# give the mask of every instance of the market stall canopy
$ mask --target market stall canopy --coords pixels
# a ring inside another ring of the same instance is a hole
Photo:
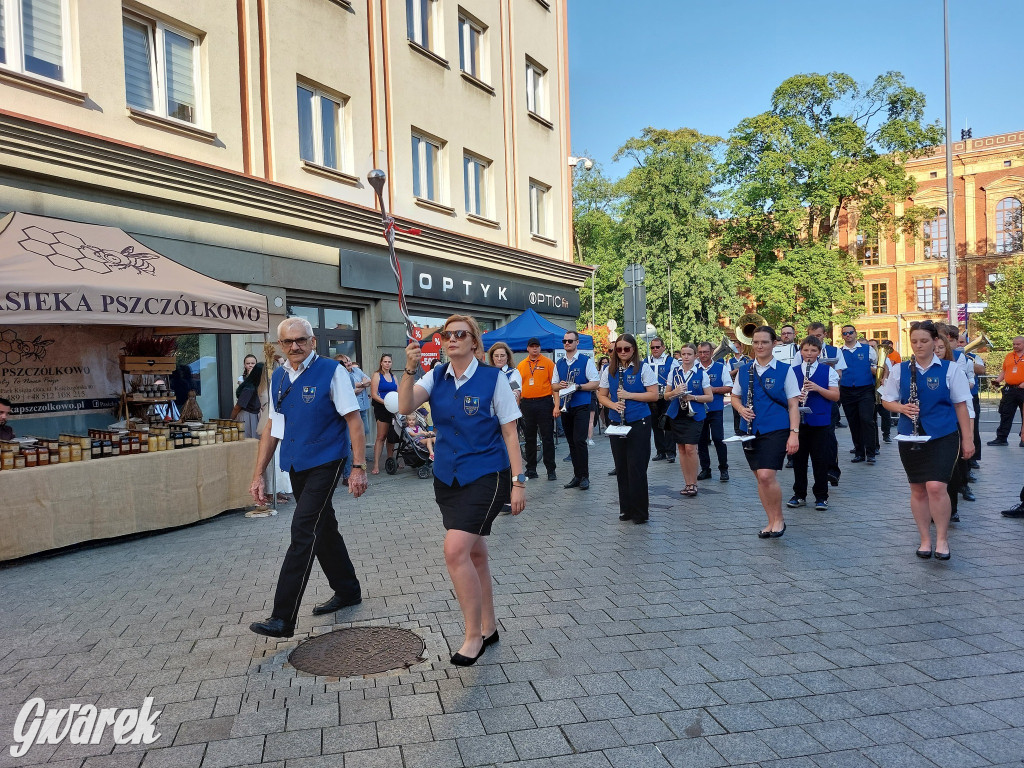
[[[185,267],[153,251],[118,228],[14,212],[0,220],[0,325],[63,324],[138,326],[172,329],[177,332],[265,333],[269,331],[268,306],[266,296],[230,286]]]
[[[523,314],[513,320],[506,325],[484,334],[482,338],[484,345],[488,350],[495,342],[503,341],[515,352],[526,351],[526,343],[535,336],[540,342],[543,350],[562,350],[562,339],[566,329],[544,318],[532,309],[526,309]],[[579,350],[590,350],[594,348],[592,336],[580,334]]]

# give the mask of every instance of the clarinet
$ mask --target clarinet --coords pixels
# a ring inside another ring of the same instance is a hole
[[[753,394],[755,379],[754,363],[753,360],[750,364],[749,374],[748,389],[746,401],[746,409],[753,409]],[[747,434],[754,435],[754,430],[753,426],[754,424],[753,418],[748,424]]]
[[[908,364],[910,369],[911,377],[910,389],[909,390],[908,404],[920,405],[919,400],[917,382],[917,372],[916,361],[912,359]],[[920,417],[920,411],[917,415],[911,418],[913,427],[912,434],[917,435],[921,434]],[[921,446],[918,444],[912,444],[911,450],[920,450]]]
[[[625,400],[624,395],[626,391],[624,385],[625,369],[622,369],[618,374],[618,386],[616,396],[616,402],[624,402]],[[620,424],[625,424],[625,411],[620,416]]]
[[[804,380],[804,387],[810,380],[810,371],[812,366],[812,362],[808,362],[805,367]],[[811,391],[805,389],[800,398],[800,406],[805,407]],[[800,418],[801,424],[805,423],[806,414],[801,413]]]

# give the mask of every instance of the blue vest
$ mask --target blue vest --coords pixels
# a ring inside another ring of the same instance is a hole
[[[333,360],[317,356],[294,382],[289,382],[285,368],[281,367],[273,373],[271,391],[275,407],[285,418],[285,432],[280,444],[280,469],[302,471],[347,457],[350,451],[350,439],[346,420],[339,415],[330,396],[331,382],[339,364]]]
[[[837,359],[839,356],[839,349],[833,345],[824,344],[822,350],[820,357],[830,359]]]
[[[650,416],[651,412],[648,402],[632,400],[627,400],[624,416],[624,421],[628,423],[640,420]],[[647,388],[642,384],[641,373],[634,371],[632,365],[623,372],[624,390],[633,393],[645,393]],[[614,402],[618,402],[618,389],[619,373],[613,374],[609,370],[609,398]],[[614,423],[621,423],[619,413],[610,410],[609,417]]]
[[[668,384],[668,377],[675,361],[671,355],[665,354],[662,359],[662,364],[657,367],[650,356],[644,361],[654,370],[657,375],[658,384],[661,388]]]
[[[691,370],[689,379],[686,383],[687,390],[690,394],[703,395],[704,391],[702,386],[703,370],[696,363]],[[706,418],[707,404],[698,402],[691,402],[694,414],[693,419],[699,422]],[[679,397],[670,402],[666,412],[670,418],[676,418],[684,407]],[[674,379],[681,384],[684,378],[681,366],[676,372]]]
[[[751,362],[751,359],[745,355],[743,355],[738,358],[734,356],[734,357],[730,359],[730,367],[732,372],[734,372],[747,363]]]
[[[746,405],[751,370],[754,370],[753,409],[755,413],[753,434],[764,434],[782,429],[790,429],[787,397],[785,391],[785,379],[790,369],[788,365],[776,361],[774,367],[768,370],[762,375],[757,375],[753,362],[742,365],[737,374],[741,390],[740,397],[741,404]]]
[[[816,392],[812,392],[808,395],[805,406],[810,408],[812,412],[804,415],[804,423],[810,426],[829,426],[831,423],[833,403]],[[830,368],[826,365],[819,362],[810,377],[812,382],[828,390]],[[802,387],[805,379],[806,364],[802,363],[797,366],[793,366],[798,385]]]
[[[588,381],[586,370],[590,358],[582,354],[578,354],[574,362],[570,367],[565,358],[559,359],[556,364],[559,380],[569,382],[570,371],[575,371],[575,380],[577,388]],[[589,406],[591,401],[591,392],[578,390],[570,396],[567,406],[569,408],[580,406]]]
[[[720,360],[712,363],[706,370],[712,387],[719,387],[723,386],[724,362]],[[706,405],[707,411],[724,411],[724,394],[714,394],[712,402]]]
[[[429,400],[437,440],[433,473],[442,482],[450,486],[456,481],[463,486],[487,474],[507,469],[510,463],[499,420],[491,414],[491,406],[499,369],[480,364],[470,379],[456,390],[454,378],[446,375],[450,364],[435,367],[433,372],[434,382]]]
[[[870,357],[870,346],[862,344],[855,349],[843,348],[842,353],[846,362],[846,367],[841,374],[841,385],[849,387],[874,385],[874,378],[871,370]]]
[[[950,398],[950,393],[947,383],[947,374],[950,362],[946,360],[940,360],[938,365],[932,365],[926,372],[917,371],[917,392],[920,408],[919,420],[923,433],[935,438],[943,437],[957,431],[958,425],[955,407]],[[912,359],[900,364],[900,398],[902,403],[907,403],[910,397],[911,377],[911,365],[917,366]],[[913,435],[913,421],[901,413],[898,424],[898,434]]]
[[[974,354],[964,353],[962,349],[954,350],[954,358],[959,361],[965,354],[968,361],[968,366],[973,374],[973,367],[975,360]],[[979,392],[978,385],[978,377],[974,376],[974,382],[971,386],[970,391],[972,397],[978,396]]]

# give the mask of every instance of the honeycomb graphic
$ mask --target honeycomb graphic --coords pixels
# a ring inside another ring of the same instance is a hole
[[[56,267],[70,271],[86,270],[99,274],[111,273],[111,267],[96,257],[100,252],[75,235],[64,231],[50,232],[34,226],[23,229],[23,233],[26,237],[18,243],[26,250],[40,255]]]
[[[13,365],[20,363],[22,359],[21,349],[21,343],[14,330],[6,329],[0,332],[0,363],[4,363]]]

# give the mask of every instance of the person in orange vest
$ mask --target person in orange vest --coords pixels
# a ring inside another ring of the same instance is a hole
[[[541,354],[540,340],[531,337],[527,344],[528,356],[516,367],[522,379],[522,394],[520,405],[525,442],[526,476],[530,479],[537,479],[537,434],[539,429],[542,446],[542,456],[549,481],[557,480],[554,445],[554,420],[560,413],[558,394],[560,388],[554,361]]]

